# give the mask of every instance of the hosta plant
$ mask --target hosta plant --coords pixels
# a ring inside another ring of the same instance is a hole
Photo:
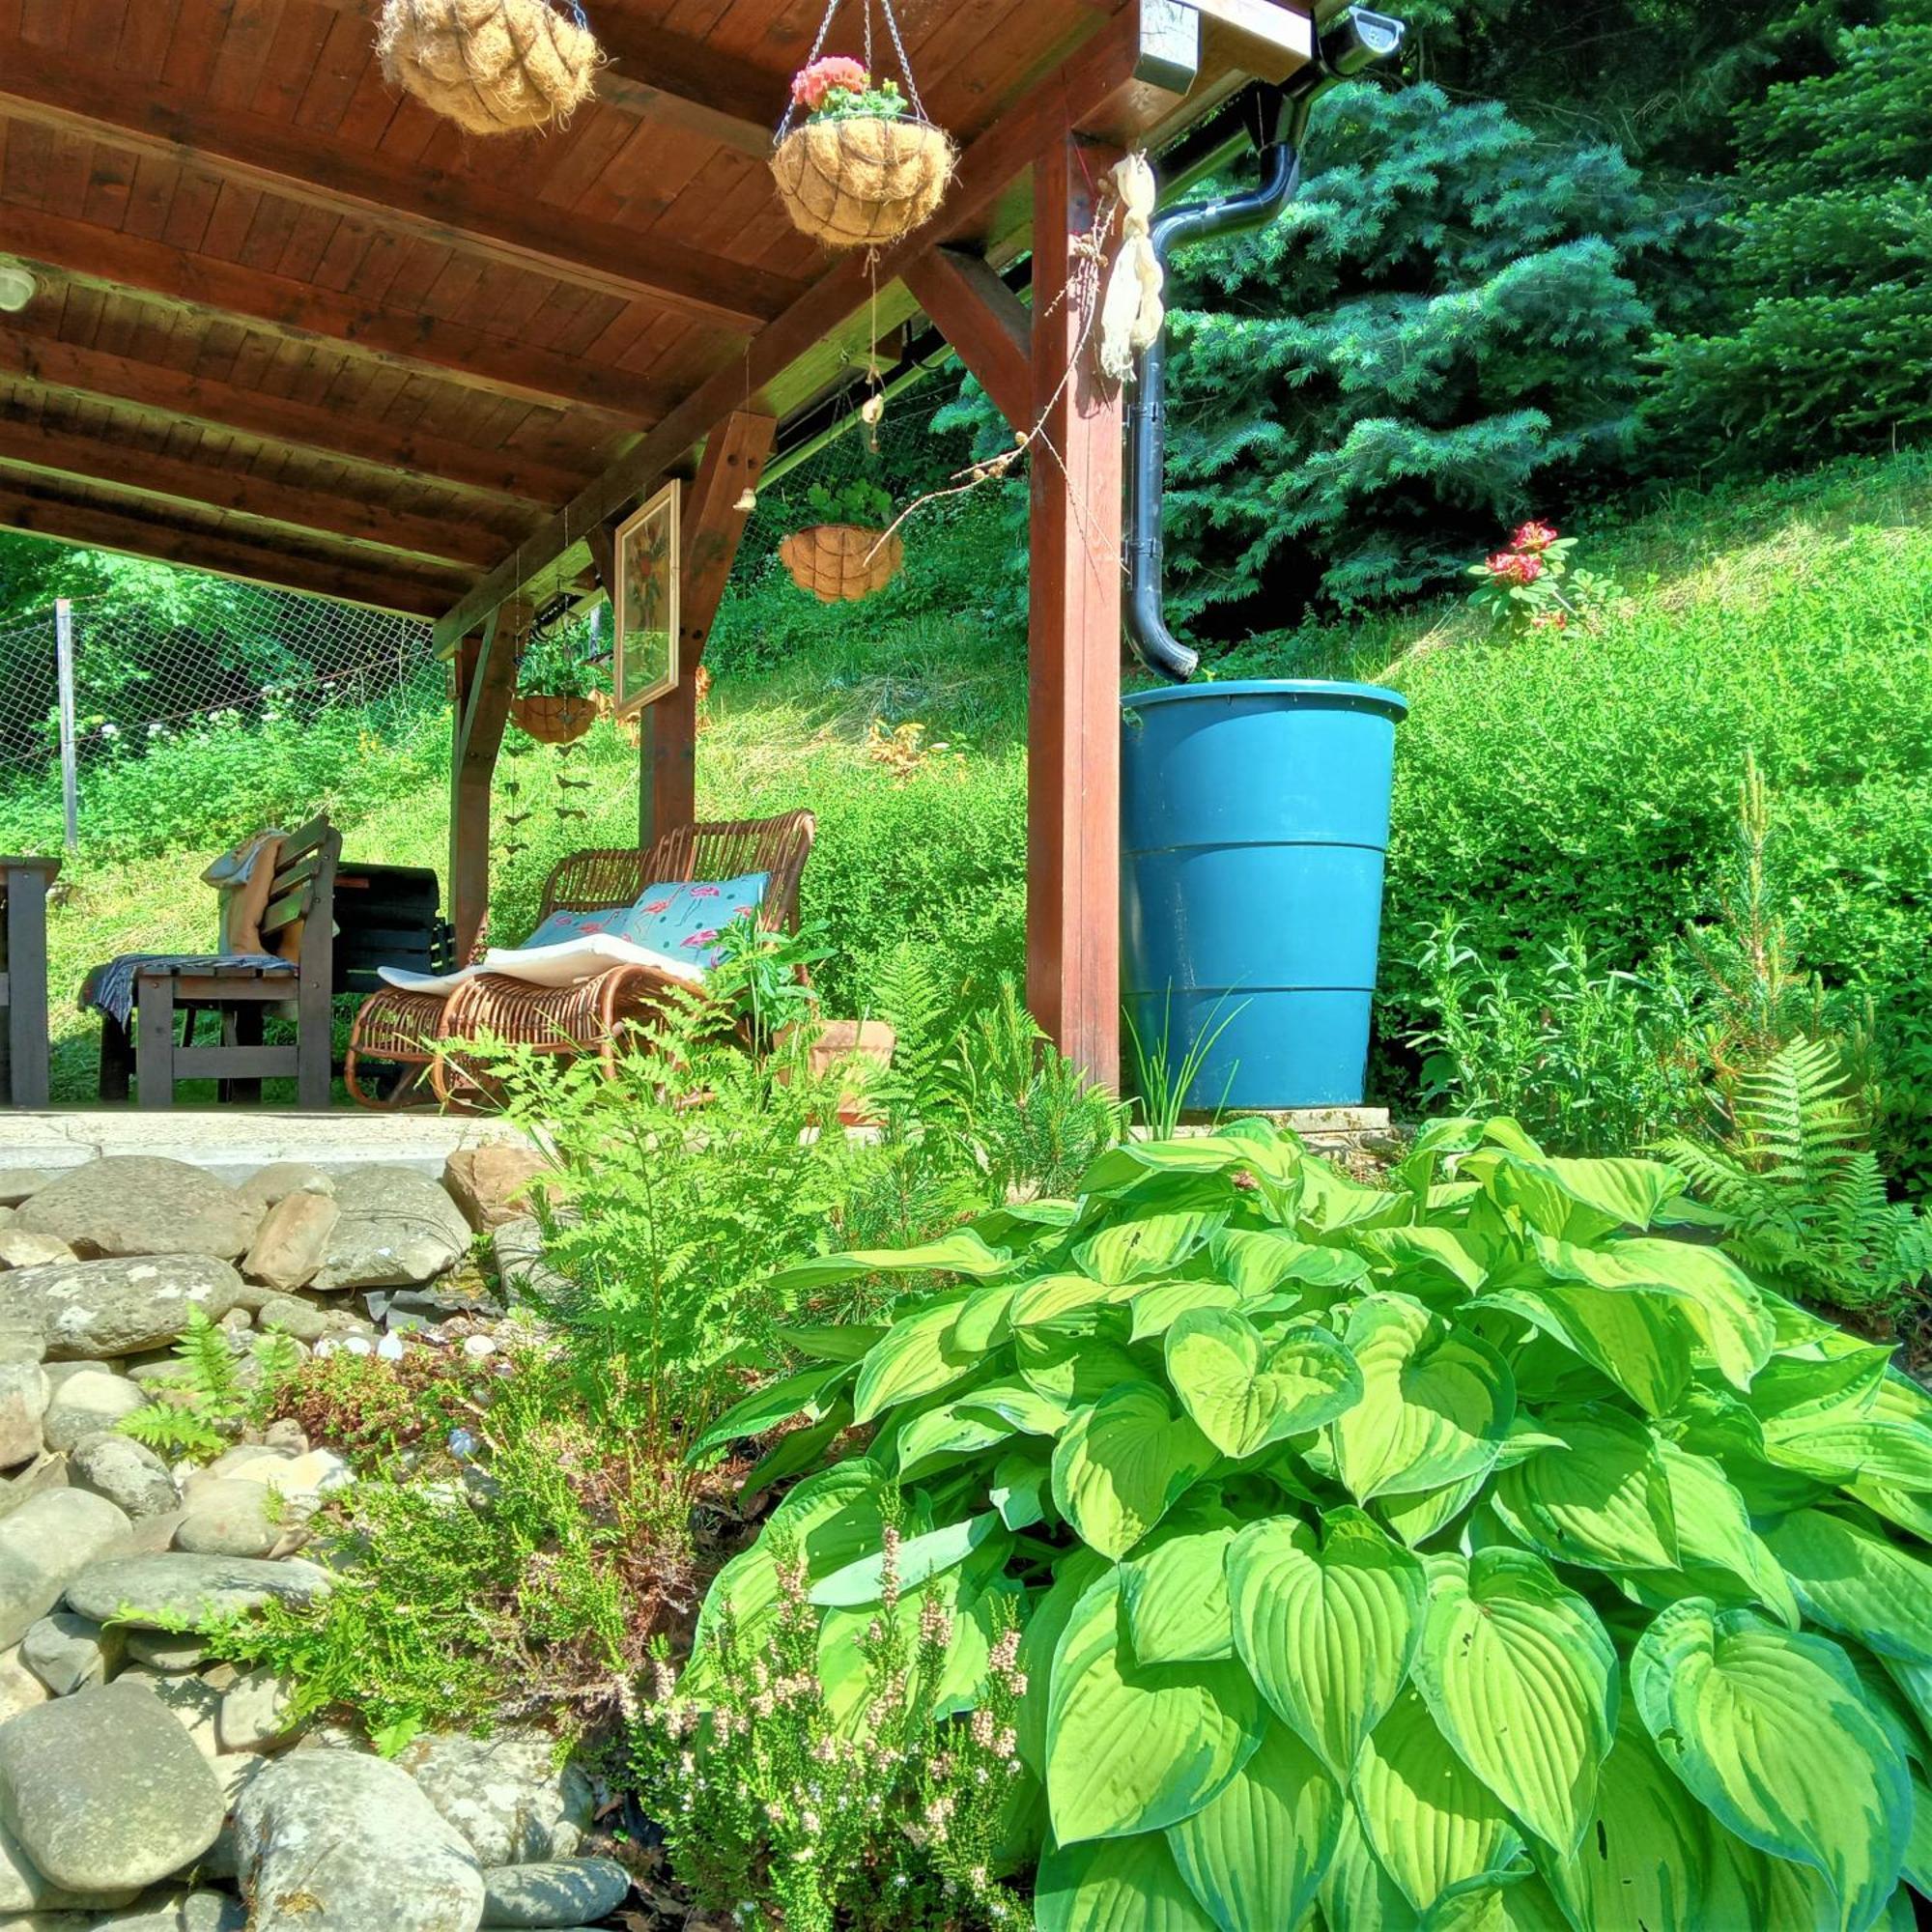
[[[1078,1202],[999,1210],[923,1249],[821,1261],[792,1271],[794,1289],[896,1269],[918,1284],[888,1326],[794,1331],[802,1367],[726,1416],[704,1450],[798,1416],[780,1448],[804,1479],[709,1593],[680,1693],[700,1704],[721,1694],[720,1630],[743,1652],[778,1616],[781,1552],[795,1551],[819,1620],[815,1661],[832,1710],[856,1711],[894,1524],[899,1617],[942,1605],[952,1634],[937,1719],[977,1707],[995,1633],[1020,1617],[1022,1789],[1006,1813],[1003,1865],[1032,1882],[1041,1932],[1708,1932],[1715,1928],[1902,1932],[1932,1875],[1932,1402],[1870,1348],[1761,1288],[1717,1248],[1670,1236],[1683,1177],[1652,1160],[1549,1158],[1510,1121],[1435,1123],[1381,1189],[1356,1183],[1264,1123],[1110,1150],[1091,1167]]]

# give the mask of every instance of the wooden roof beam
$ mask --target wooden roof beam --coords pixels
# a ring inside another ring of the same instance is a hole
[[[286,122],[233,107],[215,107],[200,96],[49,56],[24,43],[11,52],[0,73],[0,112],[12,119],[84,135],[269,192],[293,203],[341,213],[506,267],[557,278],[625,299],[662,304],[729,327],[748,330],[780,313],[804,285],[623,226],[586,219],[478,180],[421,169],[384,152],[324,144]]]
[[[492,452],[407,425],[395,426],[355,410],[303,402],[14,327],[0,327],[0,378],[14,377],[52,393],[128,407],[401,474],[413,482],[488,496],[509,506],[531,511],[565,500],[582,486],[584,477],[511,451]]]
[[[865,308],[875,284],[867,255],[844,256],[782,315],[751,340],[744,357],[700,385],[667,413],[637,444],[475,584],[438,624],[438,646],[446,651],[486,614],[623,504],[638,497],[734,409],[741,408],[816,344]],[[896,245],[877,251],[876,284],[892,281],[927,249],[963,237],[979,239],[1012,181],[1031,167],[1054,130],[1090,128],[1098,134],[1155,119],[1177,97],[1139,77],[1151,49],[1161,47],[1167,26],[1160,0],[1132,0],[967,148],[936,220]]]
[[[432,616],[448,599],[435,578],[370,570],[324,556],[302,555],[202,526],[187,526],[125,511],[37,493],[25,479],[0,479],[0,526],[60,541],[146,557],[259,583],[422,617]]]
[[[610,414],[618,425],[654,421],[669,401],[661,385],[628,372],[567,357],[410,308],[396,308],[147,239],[36,210],[12,205],[5,213],[8,250],[31,265],[114,292],[136,290],[184,306],[250,320],[293,340],[326,339],[386,363],[433,373],[484,391],[544,406],[574,404]]]
[[[783,110],[791,76],[724,56],[702,42],[606,9],[593,25],[608,63],[599,71],[595,99],[618,111],[681,128],[760,160],[771,152],[773,131]],[[374,40],[374,0],[317,0],[331,11],[368,17]]]
[[[63,424],[0,416],[0,468],[18,467],[172,501],[241,514],[299,530],[460,566],[484,564],[497,554],[499,542],[463,520],[418,516],[361,501],[340,492],[306,489],[228,467],[204,464],[135,445],[77,433]]]
[[[1031,313],[981,256],[942,246],[910,262],[901,274],[907,289],[1014,429],[1022,432],[1033,424]]]

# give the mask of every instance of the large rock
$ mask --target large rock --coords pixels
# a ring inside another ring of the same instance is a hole
[[[165,1515],[179,1507],[181,1489],[167,1463],[152,1448],[124,1435],[104,1433],[82,1438],[69,1455],[69,1473],[71,1486],[106,1497],[135,1521]]]
[[[216,1731],[222,1752],[274,1751],[293,1740],[298,1728],[296,1689],[293,1680],[265,1669],[235,1674],[222,1685]]]
[[[271,1163],[258,1170],[240,1184],[236,1191],[245,1200],[265,1209],[272,1207],[292,1194],[301,1192],[332,1197],[336,1184],[335,1178],[325,1169],[313,1163],[297,1160],[284,1160]]]
[[[268,1209],[241,1268],[246,1278],[284,1293],[305,1286],[318,1272],[330,1252],[330,1238],[342,1215],[337,1202],[327,1195],[299,1190],[285,1196]]]
[[[190,1163],[151,1156],[128,1155],[101,1158],[72,1170],[32,1195],[18,1209],[16,1227],[63,1240],[82,1257],[104,1258],[154,1255],[201,1255],[231,1262],[246,1250],[262,1217],[261,1207]]]
[[[0,1724],[22,1712],[46,1702],[52,1694],[45,1686],[23,1662],[18,1645],[0,1653]]]
[[[148,1404],[148,1395],[139,1383],[119,1376],[96,1371],[64,1380],[50,1401],[42,1425],[46,1448],[55,1453],[71,1452],[84,1440],[116,1428],[121,1421]]]
[[[16,1269],[72,1261],[78,1258],[68,1243],[50,1236],[34,1233],[11,1225],[0,1230],[0,1269]]]
[[[197,1255],[178,1254],[140,1259],[117,1259],[55,1264],[14,1271],[5,1282],[7,1301],[38,1323],[51,1359],[102,1362],[166,1346],[186,1330],[189,1308],[197,1306],[216,1321],[237,1304],[241,1279],[225,1262]]]
[[[135,1894],[131,1887],[93,1892],[73,1891],[53,1883],[35,1866],[12,1833],[0,1827],[0,1914],[74,1913],[95,1909],[107,1909],[126,1904]],[[10,1917],[0,1917],[0,1929],[20,1922]]]
[[[483,1924],[486,1928],[558,1928],[589,1924],[611,1914],[631,1891],[631,1878],[621,1865],[608,1859],[584,1858],[494,1868],[485,1873],[486,1892]]]
[[[485,1887],[477,1860],[403,1771],[380,1758],[348,1751],[314,1749],[277,1760],[249,1782],[235,1810],[239,1874],[252,1932],[472,1932],[480,1919]]]
[[[99,1622],[114,1621],[137,1627],[167,1629],[233,1615],[274,1600],[304,1606],[319,1602],[333,1585],[329,1574],[300,1559],[270,1561],[177,1552],[162,1552],[90,1563],[66,1584],[68,1606]],[[0,1523],[1,1538],[12,1520]]]
[[[576,1852],[591,1815],[592,1794],[587,1778],[574,1766],[557,1766],[555,1740],[533,1732],[504,1732],[486,1739],[434,1733],[416,1739],[397,1757],[443,1817],[462,1833],[484,1864],[491,1867],[567,1858]]]
[[[30,1710],[0,1728],[0,1823],[13,1833],[33,1865],[58,1885],[76,1890],[131,1890],[187,1866],[213,1844],[223,1823],[224,1804],[220,1783],[175,1718],[144,1688],[117,1683]]]
[[[68,1489],[52,1489],[37,1493],[0,1520],[0,1647],[15,1644],[35,1622],[56,1605],[69,1582],[129,1532],[130,1520],[117,1506],[95,1494]]]
[[[309,1511],[297,1512],[267,1486],[258,1482],[231,1479],[197,1482],[188,1494],[185,1512],[172,1540],[177,1550],[216,1557],[268,1557],[283,1546],[284,1540],[298,1532]]]
[[[257,1325],[264,1331],[277,1330],[303,1344],[312,1344],[337,1329],[340,1324],[339,1311],[325,1309],[294,1295],[278,1293],[264,1299],[256,1311]]]
[[[220,1752],[217,1726],[222,1694],[218,1688],[205,1677],[191,1673],[167,1673],[140,1665],[131,1665],[114,1682],[143,1689],[173,1716],[192,1744],[206,1759],[214,1760]]]
[[[0,1468],[12,1468],[33,1460],[43,1448],[42,1429],[51,1391],[43,1369],[38,1361],[0,1362]]]
[[[492,1143],[476,1148],[458,1150],[447,1156],[441,1182],[473,1229],[483,1233],[530,1214],[529,1184],[552,1170],[544,1157],[532,1149],[511,1143]]]
[[[342,1213],[329,1237],[327,1256],[309,1285],[317,1291],[403,1287],[426,1282],[448,1270],[469,1249],[472,1233],[460,1210],[434,1179],[407,1166],[373,1164],[344,1173],[337,1180],[335,1201]]]
[[[532,1215],[501,1223],[494,1233],[495,1257],[506,1302],[514,1310],[525,1303],[554,1303],[569,1297],[572,1283],[546,1262],[543,1229]]]
[[[31,1626],[20,1642],[20,1658],[55,1696],[64,1696],[105,1682],[120,1665],[125,1647],[125,1634],[68,1611],[53,1611]]]
[[[206,1889],[169,1894],[156,1901],[144,1902],[94,1921],[90,1932],[244,1932],[247,1912],[239,1899],[228,1893]]]
[[[23,1202],[43,1189],[71,1169],[60,1170],[36,1167],[0,1167],[0,1206],[14,1209]]]

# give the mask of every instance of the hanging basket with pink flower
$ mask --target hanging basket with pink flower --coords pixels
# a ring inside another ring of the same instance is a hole
[[[952,180],[957,153],[948,133],[928,122],[913,80],[890,0],[878,0],[905,85],[875,74],[872,60],[872,0],[866,0],[865,60],[821,53],[839,1],[832,0],[808,65],[793,78],[790,103],[780,128],[771,166],[782,203],[795,227],[835,248],[868,248],[894,243],[934,215]]]
[[[472,134],[484,135],[533,130],[562,122],[590,95],[603,56],[578,0],[384,0],[376,45],[385,78]]]

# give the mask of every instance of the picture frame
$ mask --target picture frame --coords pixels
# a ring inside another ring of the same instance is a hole
[[[673,479],[620,524],[613,535],[613,713],[624,719],[675,689],[679,679],[681,546],[680,541],[680,484]]]

